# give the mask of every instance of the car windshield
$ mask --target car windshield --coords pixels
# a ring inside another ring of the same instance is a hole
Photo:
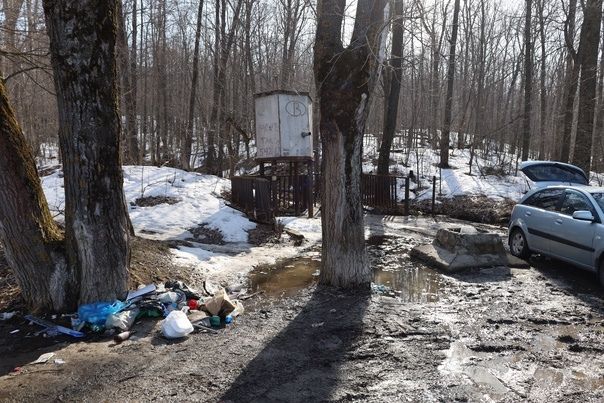
[[[593,198],[594,198],[601,209],[604,210],[604,192],[599,192],[597,193],[592,193]]]
[[[562,182],[574,183],[588,185],[585,177],[578,172],[566,167],[547,164],[540,164],[528,166],[522,170],[532,181],[537,182],[545,181]]]

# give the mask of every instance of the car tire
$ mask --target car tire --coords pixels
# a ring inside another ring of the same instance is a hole
[[[528,247],[526,237],[523,231],[518,228],[514,228],[510,234],[509,239],[509,243],[510,251],[512,255],[522,259],[527,259],[531,253]]]
[[[599,282],[602,287],[604,287],[604,259],[600,259],[600,261],[597,275],[598,277]]]

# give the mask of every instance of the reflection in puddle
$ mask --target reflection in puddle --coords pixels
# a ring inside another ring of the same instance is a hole
[[[444,279],[438,272],[415,262],[410,259],[408,255],[409,250],[418,243],[416,238],[394,238],[382,236],[368,238],[367,244],[371,263],[374,273],[374,282],[385,286],[393,291],[396,296],[407,302],[437,302],[444,286]],[[251,292],[263,291],[267,296],[292,296],[298,291],[307,287],[317,281],[320,268],[320,257],[314,256],[286,260],[274,266],[257,268],[250,273],[250,282]]]
[[[263,291],[268,296],[274,297],[277,296],[292,296],[298,291],[307,287],[317,280],[320,266],[320,261],[313,258],[305,257],[285,261],[275,266],[257,268],[251,272],[249,277],[250,281],[251,292]]]
[[[439,300],[439,295],[442,288],[442,282],[438,273],[424,267],[402,267],[398,270],[385,270],[378,268],[374,269],[374,282],[377,284],[382,284],[390,288],[405,302],[435,302]]]

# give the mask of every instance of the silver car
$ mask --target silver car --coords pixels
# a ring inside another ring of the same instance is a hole
[[[528,258],[531,253],[541,253],[597,273],[600,282],[604,287],[604,188],[588,186],[588,178],[580,168],[572,165],[546,161],[533,161],[523,163],[520,167],[532,188],[513,209],[509,227],[509,243],[511,254],[521,258]]]

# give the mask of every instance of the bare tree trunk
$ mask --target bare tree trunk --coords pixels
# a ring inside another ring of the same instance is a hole
[[[541,48],[540,78],[540,128],[539,151],[538,159],[543,161],[545,152],[546,120],[547,96],[546,81],[546,43],[545,32],[544,9],[544,0],[539,0],[538,4],[539,10],[540,50]]]
[[[117,0],[65,0],[61,1],[45,0],[44,4],[58,103],[61,147],[64,164],[66,246],[69,265],[78,269],[80,282],[79,299],[81,303],[122,298],[127,288],[129,257],[129,223],[123,191],[123,178],[119,156],[120,122],[118,111],[118,78],[116,73]]]
[[[531,22],[532,0],[526,0],[525,29],[524,33],[525,47],[524,96],[524,110],[522,144],[522,161],[526,161],[529,155],[531,131],[532,94],[533,64],[531,33]]]
[[[455,0],[454,6],[454,10],[449,56],[447,76],[447,91],[444,115],[443,131],[441,135],[440,148],[440,168],[449,168],[449,149],[451,121],[455,68],[455,56],[457,36],[459,11],[460,7],[460,0]]]
[[[355,24],[350,46],[344,48],[341,41],[341,28],[346,1],[320,0],[317,6],[318,16],[314,53],[314,68],[320,107],[320,125],[323,149],[322,170],[323,189],[322,196],[322,266],[320,283],[343,287],[369,287],[372,278],[365,247],[362,207],[360,193],[361,165],[361,152],[365,123],[367,118],[369,101],[375,81],[377,61],[370,58],[375,53],[381,36],[379,30],[384,17],[384,1],[358,0]]]
[[[560,161],[565,162],[569,162],[570,156],[570,150],[572,135],[572,131],[574,112],[574,106],[576,95],[579,70],[579,66],[573,44],[575,32],[575,21],[577,0],[569,0],[569,10],[565,26],[565,34],[567,51],[566,66],[566,71],[564,87],[564,94],[565,98],[563,114],[564,118],[560,140],[561,140]]]
[[[139,148],[138,143],[136,119],[136,82],[131,74],[135,70],[136,64],[136,52],[133,50],[132,61],[129,52],[126,35],[124,13],[121,0],[117,1],[118,11],[117,15],[118,21],[118,44],[117,51],[119,58],[119,67],[121,79],[125,110],[125,124],[124,137],[125,141],[124,154],[124,162],[129,164],[138,163]],[[134,30],[133,35],[133,41],[134,49],[136,49],[136,39]],[[132,7],[136,10],[135,0]],[[132,13],[136,16],[136,11]]]
[[[200,0],[198,9],[193,60],[193,66],[191,88],[189,103],[188,117],[185,137],[183,147],[181,151],[181,166],[186,170],[190,169],[192,143],[196,94],[199,72],[199,54],[201,30],[203,15],[203,0]]]
[[[77,305],[79,291],[78,286],[78,279],[66,263],[63,241],[63,235],[53,220],[43,192],[33,156],[7,98],[5,87],[0,79],[0,165],[0,234],[5,249],[7,261],[14,273],[26,303],[32,310],[69,311]]]
[[[592,141],[592,136],[594,124],[595,103],[597,80],[597,63],[599,44],[600,29],[602,17],[602,0],[587,0],[584,13],[584,18],[581,30],[578,56],[581,67],[579,91],[579,112],[575,145],[573,155],[573,163],[581,168],[589,175],[591,167]]]
[[[604,58],[601,58],[600,61],[597,98],[598,101],[596,107],[594,129],[593,137],[595,142],[593,152],[594,159],[593,164],[593,170],[599,173],[604,157]],[[601,35],[601,49],[604,49],[604,35]]]
[[[389,87],[386,93],[385,102],[384,125],[382,139],[380,146],[378,158],[377,173],[381,175],[387,175],[389,171],[390,152],[392,147],[393,139],[396,127],[399,105],[400,92],[402,75],[402,65],[403,37],[404,29],[402,20],[403,4],[403,0],[395,0],[393,18],[391,60],[392,74],[388,75],[390,81],[386,85]]]
[[[206,172],[215,175],[220,175],[222,171],[221,165],[224,152],[222,147],[223,143],[222,135],[224,116],[224,107],[226,103],[225,97],[226,71],[231,49],[233,43],[236,28],[239,23],[239,17],[243,0],[238,0],[236,6],[230,29],[227,35],[226,30],[226,14],[225,10],[226,4],[220,0],[216,0],[216,7],[215,23],[216,27],[215,40],[213,100],[211,115],[211,121],[213,125],[214,131],[210,130],[208,137],[208,151],[206,161]],[[216,139],[218,135],[218,151],[216,145]]]

